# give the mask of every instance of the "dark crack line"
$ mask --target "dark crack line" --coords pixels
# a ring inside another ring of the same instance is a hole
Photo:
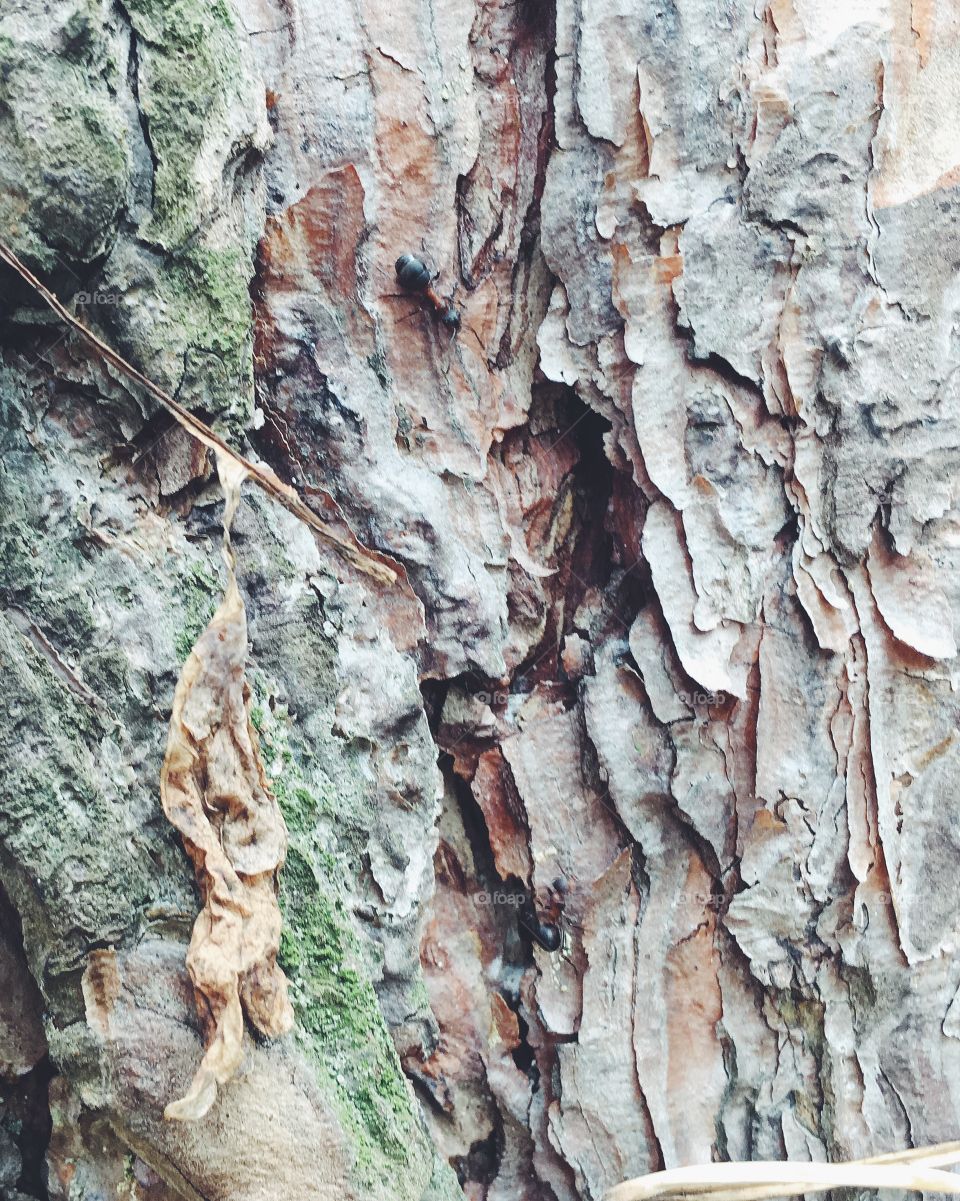
[[[156,178],[159,167],[159,159],[151,137],[149,119],[141,103],[140,88],[140,67],[139,36],[135,28],[130,14],[122,0],[116,0],[118,8],[130,29],[130,42],[127,75],[128,83],[136,106],[141,133],[151,164],[150,187],[150,210],[154,211],[156,194]]]

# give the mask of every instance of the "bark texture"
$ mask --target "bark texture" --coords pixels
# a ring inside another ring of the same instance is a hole
[[[218,429],[406,569],[401,586],[384,590],[342,565],[287,513],[250,493],[233,523],[238,575],[248,615],[254,726],[289,833],[280,956],[297,1019],[292,1036],[247,1046],[241,1071],[201,1123],[169,1125],[161,1112],[187,1086],[202,1049],[184,958],[197,903],[189,864],[159,805],[159,769],[178,669],[221,598],[220,491],[205,456],[160,411],[51,324],[28,291],[6,274],[0,313],[0,885],[0,1074],[0,1197],[268,1200],[277,1197],[587,1201],[643,1170],[719,1158],[841,1158],[956,1137],[960,1107],[957,668],[960,292],[960,15],[953,4],[905,0],[374,0],[354,6],[299,0],[6,0],[0,13],[0,234],[118,349]],[[421,298],[399,293],[393,262],[404,251],[425,257],[463,316],[455,339]],[[564,931],[561,952],[542,947],[542,923]]]

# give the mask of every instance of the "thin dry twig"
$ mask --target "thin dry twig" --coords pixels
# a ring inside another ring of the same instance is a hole
[[[392,585],[397,583],[399,574],[358,542],[352,543],[344,538],[307,506],[293,488],[285,484],[268,469],[253,463],[235,451],[208,426],[147,377],[140,372],[78,320],[40,281],[4,242],[0,240],[0,259],[15,271],[43,300],[61,320],[82,337],[104,359],[150,394],[195,438],[208,448],[227,457],[269,495],[312,529],[355,568],[383,584]]]
[[[886,1154],[840,1164],[762,1161],[739,1163],[721,1163],[665,1170],[627,1181],[610,1190],[605,1196],[605,1201],[651,1201],[667,1198],[696,1198],[700,1201],[762,1201],[840,1188],[898,1189],[960,1194],[960,1177],[938,1169],[960,1163],[960,1142],[951,1142]]]

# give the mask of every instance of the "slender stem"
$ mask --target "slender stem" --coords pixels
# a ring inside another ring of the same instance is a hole
[[[888,1188],[960,1194],[960,1177],[937,1169],[960,1163],[960,1143],[948,1143],[838,1164],[822,1163],[756,1161],[744,1163],[715,1163],[696,1167],[672,1168],[628,1181],[613,1188],[605,1196],[607,1201],[653,1201],[657,1198],[688,1198],[700,1201],[759,1201],[845,1187],[882,1189]]]
[[[76,318],[40,281],[4,242],[0,240],[0,259],[13,269],[44,301],[58,317],[90,345],[98,355],[140,386],[158,401],[191,435],[208,448],[229,458],[271,497],[313,530],[355,568],[383,584],[395,585],[399,578],[398,573],[378,556],[356,540],[352,542],[343,537],[308,507],[294,489],[282,481],[270,470],[252,462],[234,450],[213,430],[127,361]]]

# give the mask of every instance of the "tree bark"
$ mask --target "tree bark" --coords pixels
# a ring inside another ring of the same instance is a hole
[[[163,1107],[184,1092],[203,1052],[202,1029],[183,962],[198,902],[189,860],[160,808],[159,775],[178,670],[222,596],[221,493],[210,458],[160,407],[56,323],[21,280],[4,270],[0,317],[0,972],[0,1198],[270,1199],[279,1197],[584,1201],[643,1171],[719,1158],[846,1158],[956,1137],[960,1104],[956,681],[960,98],[960,16],[952,3],[791,0],[454,0],[330,6],[313,0],[7,0],[0,15],[0,235],[101,337],[330,520],[398,562],[396,587],[371,582],[264,495],[247,488],[232,536],[249,626],[253,724],[291,842],[280,895],[295,1033],[270,1043],[247,1034],[243,1069],[201,1122],[165,1123]],[[393,264],[405,252],[427,263],[437,303],[400,285]]]

